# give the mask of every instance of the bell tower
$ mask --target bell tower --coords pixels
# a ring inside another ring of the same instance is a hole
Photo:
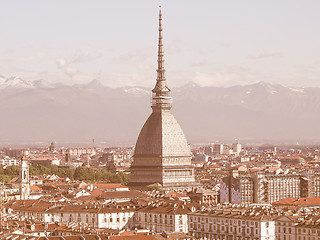
[[[22,155],[19,171],[20,189],[20,199],[23,200],[27,200],[29,197],[29,164],[24,153],[23,152],[23,157]]]

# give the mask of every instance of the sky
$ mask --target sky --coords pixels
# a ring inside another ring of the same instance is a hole
[[[158,27],[158,9],[162,5],[166,77],[169,86],[174,87],[193,82],[201,86],[223,86],[244,85],[262,81],[290,86],[311,86],[320,87],[320,26],[320,0],[228,0],[224,1],[214,0],[134,0],[57,0],[53,1],[33,0],[0,0],[1,11],[0,18],[1,39],[0,43],[0,74],[6,78],[17,76],[27,80],[36,80],[40,79],[68,84],[87,83],[95,79],[110,87],[137,86],[152,87],[156,78],[156,66]]]

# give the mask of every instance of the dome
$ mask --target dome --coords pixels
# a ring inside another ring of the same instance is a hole
[[[153,111],[145,123],[139,135],[138,139],[136,143],[135,152],[135,156],[147,155],[150,156],[172,156],[170,157],[179,156],[191,156],[191,152],[184,134],[179,124],[170,111]]]

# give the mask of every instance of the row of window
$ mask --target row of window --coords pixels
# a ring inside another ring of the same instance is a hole
[[[209,223],[207,222],[220,223],[226,223],[235,224],[239,225],[240,224],[248,226],[253,226],[258,227],[259,223],[256,221],[237,220],[233,219],[226,219],[216,218],[204,217],[200,217],[190,216],[189,218],[190,222],[202,222]],[[266,222],[268,228],[269,225],[269,222]]]

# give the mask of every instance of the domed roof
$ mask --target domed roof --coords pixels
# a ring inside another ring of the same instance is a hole
[[[170,111],[153,111],[145,123],[139,135],[138,139],[136,143],[135,152],[135,156],[142,155],[165,156],[191,156],[191,152],[184,134],[179,124]]]

